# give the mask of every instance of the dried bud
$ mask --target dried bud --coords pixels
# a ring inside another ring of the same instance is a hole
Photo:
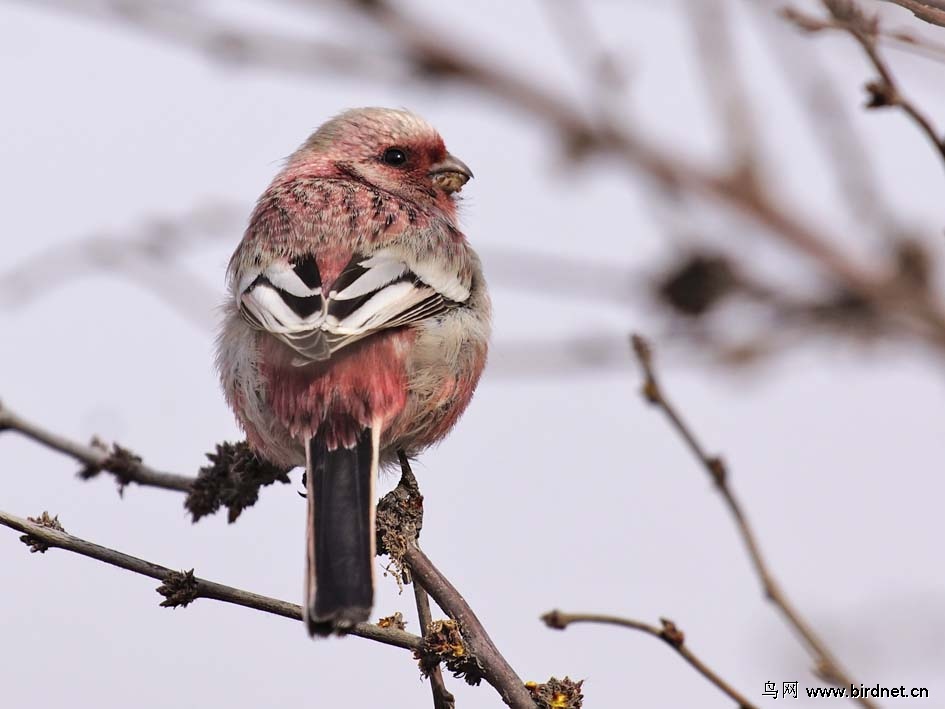
[[[395,612],[394,614],[382,618],[377,621],[377,626],[381,628],[394,628],[400,630],[405,630],[406,625],[401,612]]]
[[[865,107],[869,109],[881,108],[894,106],[899,103],[899,98],[894,87],[884,80],[879,79],[867,83],[865,87],[868,97]]]
[[[108,471],[115,476],[119,489],[119,494],[123,494],[124,489],[132,480],[134,475],[139,469],[142,462],[142,458],[128,449],[114,443],[110,448],[100,439],[94,436],[90,445],[108,453],[107,457],[97,465],[87,465],[79,471],[78,476],[85,481],[97,476],[102,471]]]
[[[51,517],[47,511],[44,511],[40,517],[27,517],[28,521],[43,527],[66,533],[58,518],[58,515]],[[45,553],[50,547],[48,543],[38,538],[32,536],[27,533],[19,537],[20,541],[29,546],[31,553]]]
[[[415,655],[422,673],[426,677],[441,661],[455,678],[463,678],[469,685],[478,686],[481,682],[483,669],[478,660],[469,653],[457,623],[451,619],[431,622],[423,638],[424,642],[423,649]]]
[[[173,571],[164,578],[162,585],[155,590],[159,593],[166,599],[160,603],[161,607],[185,607],[198,598],[198,586],[193,569],[186,571]]]
[[[378,502],[376,510],[376,549],[378,555],[389,555],[397,564],[403,555],[407,544],[416,540],[419,536],[423,521],[423,497],[409,467],[409,463],[404,457],[401,461],[402,467],[402,477],[396,488],[387,494]]]
[[[584,680],[572,681],[568,676],[561,680],[553,677],[545,683],[526,682],[526,687],[529,691],[538,709],[580,709],[583,704],[583,695],[581,691]]]
[[[662,625],[661,637],[668,643],[675,648],[679,648],[684,644],[685,636],[683,632],[677,627],[673,621],[661,617],[660,621]]]
[[[200,469],[196,480],[184,503],[194,522],[207,515],[214,513],[223,505],[228,509],[228,522],[233,523],[245,508],[253,505],[257,501],[260,487],[269,485],[275,482],[289,483],[288,471],[258,457],[246,442],[233,443],[225,442],[217,445],[215,452],[205,454],[212,464]]]

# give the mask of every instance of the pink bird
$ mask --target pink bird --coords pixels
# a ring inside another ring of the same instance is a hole
[[[373,603],[374,489],[378,468],[396,462],[398,449],[412,456],[446,436],[468,405],[485,364],[490,326],[490,305],[478,258],[457,225],[456,194],[473,175],[466,164],[449,154],[439,134],[420,117],[402,110],[366,108],[347,111],[323,124],[293,155],[260,198],[228,269],[230,296],[218,342],[217,363],[226,396],[251,445],[262,457],[284,466],[306,465],[308,515],[304,615],[309,634],[342,633],[369,617]]]

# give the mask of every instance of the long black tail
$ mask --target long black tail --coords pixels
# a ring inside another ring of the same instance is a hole
[[[373,571],[375,547],[374,514],[374,482],[376,477],[378,450],[371,428],[361,431],[354,447],[329,450],[321,436],[317,435],[309,442],[307,461],[307,489],[308,511],[305,621],[310,635],[343,633],[357,623],[368,620],[373,603]]]

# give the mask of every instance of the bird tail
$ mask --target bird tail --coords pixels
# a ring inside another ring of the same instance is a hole
[[[307,492],[308,510],[306,587],[304,617],[310,635],[342,634],[357,623],[367,621],[373,604],[373,570],[375,550],[374,489],[379,457],[379,426],[361,430],[353,447],[329,450],[322,434],[312,437],[307,447]]]

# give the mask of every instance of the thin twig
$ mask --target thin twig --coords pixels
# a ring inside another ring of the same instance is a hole
[[[127,455],[116,456],[115,451],[99,446],[81,444],[49,431],[38,425],[23,418],[0,402],[0,431],[7,430],[15,431],[41,444],[70,456],[83,464],[90,470],[104,470],[114,475],[122,484],[130,483],[170,490],[189,492],[192,488],[195,478],[183,475],[156,470]]]
[[[817,674],[826,681],[839,686],[848,686],[856,684],[824,642],[790,602],[783,590],[772,574],[762,553],[756,536],[746,517],[742,506],[728,482],[726,465],[720,457],[708,453],[676,408],[666,397],[661,387],[654,368],[652,351],[649,344],[642,336],[634,334],[632,338],[633,351],[644,375],[642,394],[647,401],[661,410],[696,458],[708,472],[734,519],[766,596],[781,612],[789,623],[801,637],[815,661]],[[857,698],[858,702],[864,707],[875,709],[877,705],[867,698]]]
[[[880,54],[874,35],[869,30],[870,23],[866,21],[858,7],[852,0],[824,0],[824,4],[841,27],[851,34],[861,46],[880,76],[881,80],[868,86],[872,94],[871,106],[897,106],[906,113],[927,137],[936,148],[945,166],[945,141],[922,110],[912,101],[904,96],[898,83],[888,65]]]
[[[403,559],[414,579],[418,581],[442,609],[457,622],[473,656],[481,663],[483,676],[499,693],[505,703],[515,709],[534,709],[535,705],[525,685],[496,647],[481,623],[461,594],[414,543],[408,543]]]
[[[187,598],[184,602],[166,603],[161,605],[185,605],[198,597],[225,602],[300,621],[302,617],[302,608],[298,605],[203,579],[162,566],[82,539],[52,528],[40,525],[0,511],[0,524],[24,533],[31,540],[40,540],[45,547],[57,548],[72,552],[167,583],[176,579],[185,579]],[[360,623],[351,630],[349,634],[409,650],[418,651],[422,648],[422,638],[395,628],[382,628],[373,624]]]
[[[705,678],[738,703],[740,709],[757,709],[753,703],[710,668],[691,651],[686,644],[683,632],[670,620],[661,618],[661,628],[640,621],[608,615],[579,613],[579,614],[565,613],[559,610],[553,610],[540,617],[549,627],[562,630],[574,623],[593,623],[617,625],[646,633],[664,641]]]
[[[440,664],[435,664],[428,673],[433,699],[434,709],[455,709],[455,698],[446,687]],[[416,579],[412,579],[412,583],[418,615],[421,635],[426,637],[430,629],[432,617],[428,593]],[[406,476],[416,484],[408,457],[403,450],[398,450],[398,458],[402,472],[402,476]]]
[[[455,698],[446,686],[440,665],[436,665],[429,671],[429,678],[435,709],[455,709]],[[419,582],[415,580],[412,584],[422,633],[426,634],[432,621],[432,616],[428,594]]]
[[[854,0],[823,0],[823,4],[831,15],[831,21],[810,16],[790,8],[783,10],[784,17],[806,31],[841,30],[850,34],[862,48],[879,75],[879,79],[866,85],[871,97],[867,108],[897,107],[906,113],[933,145],[945,167],[945,139],[939,133],[925,113],[912,101],[904,96],[897,80],[879,50],[876,39],[878,35],[878,18],[867,18]]]
[[[909,52],[922,57],[940,62],[945,61],[945,43],[920,35],[904,29],[880,29],[877,37],[891,48]]]

